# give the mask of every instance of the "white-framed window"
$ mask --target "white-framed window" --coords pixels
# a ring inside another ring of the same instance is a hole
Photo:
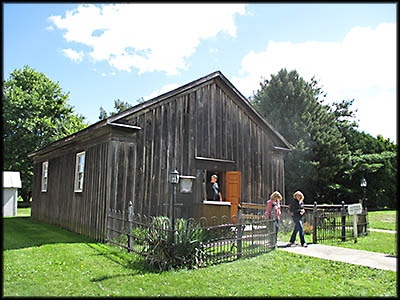
[[[46,161],[42,163],[42,174],[41,187],[41,191],[43,192],[47,192],[48,182],[48,161]]]
[[[83,191],[84,175],[85,154],[85,153],[86,152],[79,152],[81,153],[77,153],[76,158],[75,178],[75,192],[81,192]]]

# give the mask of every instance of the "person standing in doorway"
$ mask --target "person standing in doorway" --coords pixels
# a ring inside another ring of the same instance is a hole
[[[207,182],[207,200],[210,201],[222,201],[222,196],[220,191],[219,186],[217,182],[218,178],[215,174],[211,176],[211,180],[208,184]]]
[[[279,227],[279,222],[281,214],[281,209],[280,202],[282,199],[282,195],[277,191],[276,191],[271,194],[270,198],[267,202],[266,215],[266,219],[269,220],[273,220],[275,229],[275,237],[274,244],[276,244]]]
[[[302,218],[305,212],[304,205],[303,200],[304,202],[304,196],[300,191],[296,191],[293,196],[294,198],[290,206],[290,209],[293,215],[293,220],[295,224],[294,230],[291,236],[289,245],[291,246],[295,244],[295,240],[297,235],[297,232],[299,232],[300,239],[302,247],[307,247],[304,236],[304,231],[302,223]]]

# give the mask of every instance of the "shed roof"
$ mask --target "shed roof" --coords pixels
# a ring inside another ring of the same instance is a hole
[[[3,188],[20,188],[22,187],[20,177],[20,172],[14,171],[3,171]]]
[[[283,151],[291,151],[292,147],[288,141],[277,131],[273,128],[271,124],[262,117],[254,108],[250,103],[234,86],[219,70],[214,72],[168,92],[146,101],[115,115],[111,116],[106,119],[93,124],[82,130],[73,134],[56,141],[43,148],[29,154],[30,157],[50,151],[62,146],[65,142],[69,142],[83,135],[88,134],[93,131],[107,126],[116,126],[120,125],[125,126],[116,122],[127,116],[150,107],[151,106],[170,98],[178,94],[183,93],[193,88],[206,82],[217,78],[226,86],[227,86],[259,123],[263,124],[267,128],[277,137],[284,147],[275,147],[276,150]],[[140,130],[140,127],[130,126],[135,130]]]

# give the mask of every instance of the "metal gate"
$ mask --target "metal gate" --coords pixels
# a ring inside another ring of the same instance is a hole
[[[353,218],[357,218],[357,235],[363,235],[367,234],[367,227],[368,223],[367,216],[367,211],[364,207],[361,214],[352,216],[348,214],[347,206],[342,201],[342,205],[317,205],[315,201],[313,208],[313,243],[318,243],[318,241],[335,240],[339,240],[343,241],[354,238],[354,233]]]

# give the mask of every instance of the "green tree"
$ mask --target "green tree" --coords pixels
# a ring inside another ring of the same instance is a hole
[[[285,168],[286,190],[291,193],[298,189],[304,192],[308,203],[316,200],[320,203],[339,203],[343,200],[347,203],[353,203],[362,198],[363,192],[360,183],[361,178],[366,178],[368,182],[367,193],[367,203],[369,208],[397,207],[397,156],[398,150],[396,145],[380,136],[375,138],[368,134],[357,130],[358,125],[355,119],[355,112],[350,109],[355,99],[336,102],[329,106],[324,104],[325,95],[314,78],[308,83],[295,71],[288,72],[283,68],[277,75],[271,75],[271,80],[265,80],[260,84],[260,88],[250,100],[256,109],[260,113],[294,146],[294,150],[286,155]]]
[[[99,118],[101,120],[103,120],[109,117],[124,111],[134,106],[125,101],[120,101],[122,100],[118,99],[114,101],[114,111],[110,113],[106,113],[108,112],[102,107],[100,107],[100,111]],[[143,101],[141,97],[138,101],[139,102]]]
[[[271,79],[260,83],[260,89],[256,91],[251,100],[257,111],[265,117],[293,146],[293,151],[288,154],[285,161],[285,180],[288,194],[300,189],[306,194],[306,202],[312,202],[316,200],[320,202],[330,202],[335,201],[337,189],[341,187],[337,182],[337,178],[342,176],[347,168],[346,164],[349,160],[350,152],[338,123],[339,116],[344,120],[346,125],[351,127],[345,119],[352,116],[351,112],[347,111],[344,103],[331,107],[323,103],[326,96],[323,92],[314,78],[308,83],[294,70],[289,72],[284,68],[275,75],[271,75]]]
[[[24,202],[30,201],[31,195],[31,191],[33,172],[33,163],[32,158],[28,157],[28,154],[37,150],[60,138],[71,134],[86,127],[83,116],[74,113],[74,108],[66,103],[69,97],[69,93],[64,93],[58,84],[52,81],[42,73],[37,71],[25,65],[23,69],[16,69],[10,75],[9,79],[3,82],[3,115],[4,169],[19,171],[21,175],[22,186],[21,193]]]
[[[360,185],[360,181],[363,177],[368,181],[367,192],[367,203],[368,207],[373,209],[386,207],[397,208],[397,168],[398,146],[393,143],[388,139],[384,139],[381,135],[375,138],[368,134],[354,130],[349,130],[346,134],[346,140],[352,153],[351,158],[351,168],[348,169],[345,184],[348,188],[343,195],[344,198],[349,198],[358,199],[362,197],[362,191]]]

